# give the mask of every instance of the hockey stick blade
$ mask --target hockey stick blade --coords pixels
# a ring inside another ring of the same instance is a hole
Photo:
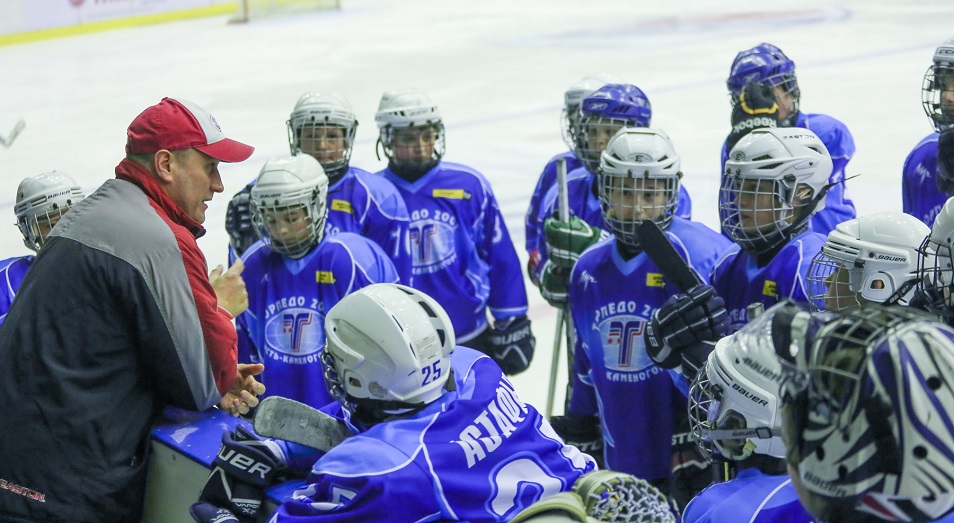
[[[254,429],[257,434],[264,437],[285,440],[311,447],[326,452],[352,435],[351,431],[339,420],[307,405],[284,397],[270,396],[261,401],[256,410],[253,422]]]
[[[5,137],[0,134],[0,143],[6,148],[10,147],[14,141],[21,132],[25,127],[25,121],[21,118],[15,125],[12,131]]]
[[[679,254],[664,233],[653,220],[643,220],[638,229],[638,236],[639,242],[649,257],[662,271],[664,275],[678,287],[681,292],[686,293],[693,287],[702,283]]]

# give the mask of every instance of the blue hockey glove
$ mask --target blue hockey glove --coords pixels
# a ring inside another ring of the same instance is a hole
[[[710,285],[701,284],[690,289],[688,294],[679,294],[672,296],[655,312],[644,333],[644,339],[647,352],[654,362],[665,368],[674,368],[684,364],[684,372],[698,370],[705,361],[711,349],[711,344],[724,336],[729,326],[728,315],[723,300]]]
[[[558,307],[562,307],[567,303],[568,285],[570,274],[570,269],[560,267],[548,260],[544,266],[541,278],[540,290],[543,297],[551,306]]]
[[[578,417],[566,415],[564,416],[552,416],[549,421],[555,431],[567,444],[577,447],[580,451],[590,455],[596,460],[599,467],[603,469],[603,449],[604,445],[598,416],[590,416]]]
[[[489,354],[500,366],[506,375],[515,375],[527,369],[533,357],[535,346],[535,338],[531,330],[530,321],[525,315],[495,322],[487,337],[487,346],[489,350]]]
[[[548,258],[557,266],[567,269],[572,269],[580,255],[589,247],[600,240],[603,230],[595,228],[576,216],[571,216],[566,223],[555,218],[550,218],[545,221],[544,226]]]
[[[226,509],[215,506],[207,502],[201,501],[193,504],[190,508],[189,512],[193,519],[198,523],[241,523],[239,519],[231,512]]]
[[[206,502],[216,507],[226,509],[243,521],[254,521],[261,508],[264,497],[264,492],[278,472],[279,460],[263,442],[242,426],[238,426],[234,432],[224,432],[222,440],[222,445],[217,456],[213,462],[213,469],[199,497],[199,502]]]
[[[253,228],[250,207],[250,192],[252,185],[248,185],[243,189],[235,194],[227,206],[226,215],[226,230],[229,236],[229,242],[235,252],[239,257],[254,243],[259,239]]]
[[[754,129],[779,126],[779,110],[776,99],[771,87],[754,82],[746,83],[740,93],[739,99],[735,105],[731,117],[732,129],[726,140],[726,150],[730,151],[743,136]]]

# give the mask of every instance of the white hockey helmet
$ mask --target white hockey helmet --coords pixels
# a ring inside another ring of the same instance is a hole
[[[954,304],[951,299],[954,288],[954,198],[950,198],[943,206],[936,216],[930,232],[923,240],[919,250],[917,295],[928,310],[949,320],[954,317]]]
[[[373,284],[346,296],[329,311],[325,320],[326,345],[322,358],[325,381],[330,393],[352,414],[362,410],[399,413],[422,408],[440,397],[451,374],[450,361],[456,343],[452,323],[444,309],[432,298],[419,290],[396,284]]]
[[[787,240],[791,233],[807,223],[812,214],[825,208],[825,191],[834,165],[825,144],[808,128],[757,128],[744,136],[729,152],[720,192],[719,212],[723,230],[746,251],[756,253],[764,252]]]
[[[302,152],[317,157],[329,179],[337,180],[347,172],[349,164],[358,122],[350,104],[345,97],[337,93],[306,93],[299,98],[287,122],[289,144],[292,155]],[[331,137],[325,134],[332,130],[336,133],[340,130],[341,137]]]
[[[659,129],[626,127],[620,130],[613,136],[602,153],[599,170],[599,196],[604,223],[621,243],[633,247],[638,247],[637,230],[643,219],[651,219],[665,229],[672,220],[678,200],[680,179],[682,175],[680,170],[681,160],[667,134]]]
[[[878,213],[842,222],[831,231],[822,249],[814,258],[809,268],[807,281],[810,304],[814,310],[836,310],[859,306],[863,301],[883,303],[889,300],[906,304],[913,295],[918,276],[918,251],[923,240],[931,231],[922,221],[903,213]]]
[[[781,302],[768,309],[735,333],[719,340],[708,358],[706,365],[696,376],[690,388],[689,401],[689,415],[691,435],[706,458],[716,453],[729,460],[743,460],[755,454],[781,458],[785,456],[785,448],[781,432],[781,389],[784,377],[772,340],[772,320],[780,309],[793,306],[788,302]]]
[[[52,228],[70,208],[85,197],[81,187],[69,176],[59,171],[53,171],[29,177],[22,180],[18,187],[14,209],[17,219],[17,225],[23,236],[25,246],[34,251],[39,251]]]
[[[386,91],[381,98],[375,120],[379,128],[379,136],[378,143],[391,164],[399,169],[407,169],[413,171],[427,171],[439,162],[445,151],[444,127],[439,109],[424,91],[414,88],[395,91]],[[395,134],[402,134],[433,143],[430,156],[418,159],[403,159],[395,155]],[[427,134],[427,139],[420,138],[421,133]]]
[[[253,225],[258,235],[271,249],[295,259],[300,258],[312,250],[323,238],[327,213],[328,179],[318,161],[307,154],[271,159],[263,166],[250,193],[250,207]]]
[[[922,84],[922,105],[936,132],[954,125],[954,37],[947,40],[935,50],[932,64],[926,72]]]
[[[578,125],[580,116],[579,109],[583,99],[608,84],[625,84],[626,82],[618,75],[606,73],[601,73],[590,76],[586,76],[573,84],[564,92],[564,106],[561,116],[561,129],[564,142],[571,150],[575,150],[577,145]]]
[[[867,305],[842,313],[807,338],[806,352],[799,369],[808,377],[805,392],[786,400],[783,410],[783,431],[788,449],[786,458],[801,486],[796,489],[805,508],[824,521],[844,521],[858,513],[875,514],[894,521],[933,521],[954,511],[954,420],[950,406],[954,400],[954,331],[914,308]]]

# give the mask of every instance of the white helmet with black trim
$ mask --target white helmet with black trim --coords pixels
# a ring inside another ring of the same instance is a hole
[[[954,418],[950,407],[954,402],[954,330],[919,311],[904,307],[889,307],[869,304],[840,314],[805,337],[804,356],[795,358],[797,372],[805,375],[803,391],[787,399],[783,408],[785,440],[788,448],[787,459],[803,505],[823,521],[855,521],[858,514],[875,515],[889,521],[933,521],[954,511]]]
[[[450,359],[455,347],[455,336],[450,318],[435,300],[419,290],[396,284],[373,284],[346,296],[329,311],[325,320],[326,345],[322,358],[325,381],[330,393],[352,414],[366,421],[390,414],[400,414],[419,409],[438,399],[445,392],[445,385],[451,374]]]
[[[932,64],[925,73],[922,85],[922,105],[925,112],[931,121],[935,131],[939,132],[954,125],[954,37],[943,42],[935,51]]]
[[[318,161],[310,155],[300,154],[295,156],[272,159],[263,166],[250,194],[250,208],[253,225],[257,234],[271,249],[294,259],[300,258],[312,250],[323,238],[327,213],[328,179]]]
[[[921,221],[906,213],[877,213],[839,223],[829,234],[826,242],[809,267],[807,282],[810,304],[814,310],[840,310],[859,306],[865,302],[906,304],[914,294],[914,287],[918,279],[918,252],[923,239],[930,233],[930,229]]]
[[[626,82],[618,75],[606,73],[601,73],[590,76],[586,76],[573,84],[564,92],[564,106],[561,116],[561,129],[564,142],[572,150],[576,149],[579,131],[578,127],[580,116],[579,110],[583,99],[608,84],[625,84]]]
[[[772,341],[772,320],[779,309],[791,307],[792,303],[782,302],[767,310],[735,333],[719,340],[708,358],[706,365],[696,376],[690,388],[689,401],[689,414],[691,435],[702,453],[710,459],[715,453],[725,459],[739,461],[756,454],[778,458],[785,457],[785,448],[781,433],[781,388],[784,378]]]
[[[81,187],[69,176],[59,171],[53,171],[29,177],[22,180],[18,187],[14,209],[17,219],[17,225],[23,236],[25,247],[38,252],[52,228],[70,208],[85,197]]]
[[[729,152],[720,192],[719,211],[723,230],[745,251],[755,253],[766,252],[785,241],[808,221],[811,215],[825,208],[825,195],[833,167],[829,152],[818,136],[808,129],[780,127],[753,130],[742,138]]]
[[[302,152],[313,156],[319,161],[330,180],[337,180],[347,172],[349,164],[358,122],[349,102],[339,93],[306,93],[299,98],[287,122],[289,144],[292,155]]]
[[[674,215],[679,193],[681,159],[667,134],[659,129],[628,127],[620,130],[612,137],[601,155],[599,170],[599,195],[604,222],[620,243],[633,247],[638,247],[637,229],[644,219],[653,220],[663,228],[667,227]]]

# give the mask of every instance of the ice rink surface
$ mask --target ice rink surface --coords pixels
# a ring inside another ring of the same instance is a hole
[[[653,104],[653,126],[667,130],[682,157],[683,179],[693,201],[693,218],[716,228],[719,151],[729,127],[730,108],[724,81],[736,52],[765,41],[777,45],[796,63],[803,111],[829,114],[843,121],[853,133],[858,151],[847,167],[848,191],[860,214],[901,210],[900,174],[905,155],[932,130],[920,104],[921,80],[936,47],[954,34],[954,3],[949,0],[868,0],[777,2],[678,0],[655,2],[624,0],[343,0],[343,9],[229,25],[225,16],[133,28],[0,48],[0,134],[6,135],[20,117],[28,124],[11,148],[0,150],[0,222],[1,258],[25,254],[11,206],[21,178],[57,168],[75,177],[89,193],[111,176],[123,153],[126,126],[139,112],[168,95],[192,100],[212,113],[229,136],[256,146],[255,155],[243,164],[221,166],[227,190],[211,202],[206,223],[208,234],[199,241],[212,267],[226,261],[227,237],[223,226],[227,199],[256,175],[265,160],[289,153],[285,123],[298,97],[308,90],[339,91],[349,98],[360,122],[351,164],[373,172],[387,165],[376,157],[374,113],[383,90],[410,87],[424,88],[441,109],[447,131],[447,160],[469,164],[490,180],[521,259],[525,260],[523,219],[536,180],[548,158],[565,150],[559,124],[563,91],[586,74],[612,72],[641,87]],[[512,379],[524,400],[545,408],[556,315],[527,281],[531,317],[538,346],[531,368]],[[561,413],[565,368],[561,361],[556,411]]]

